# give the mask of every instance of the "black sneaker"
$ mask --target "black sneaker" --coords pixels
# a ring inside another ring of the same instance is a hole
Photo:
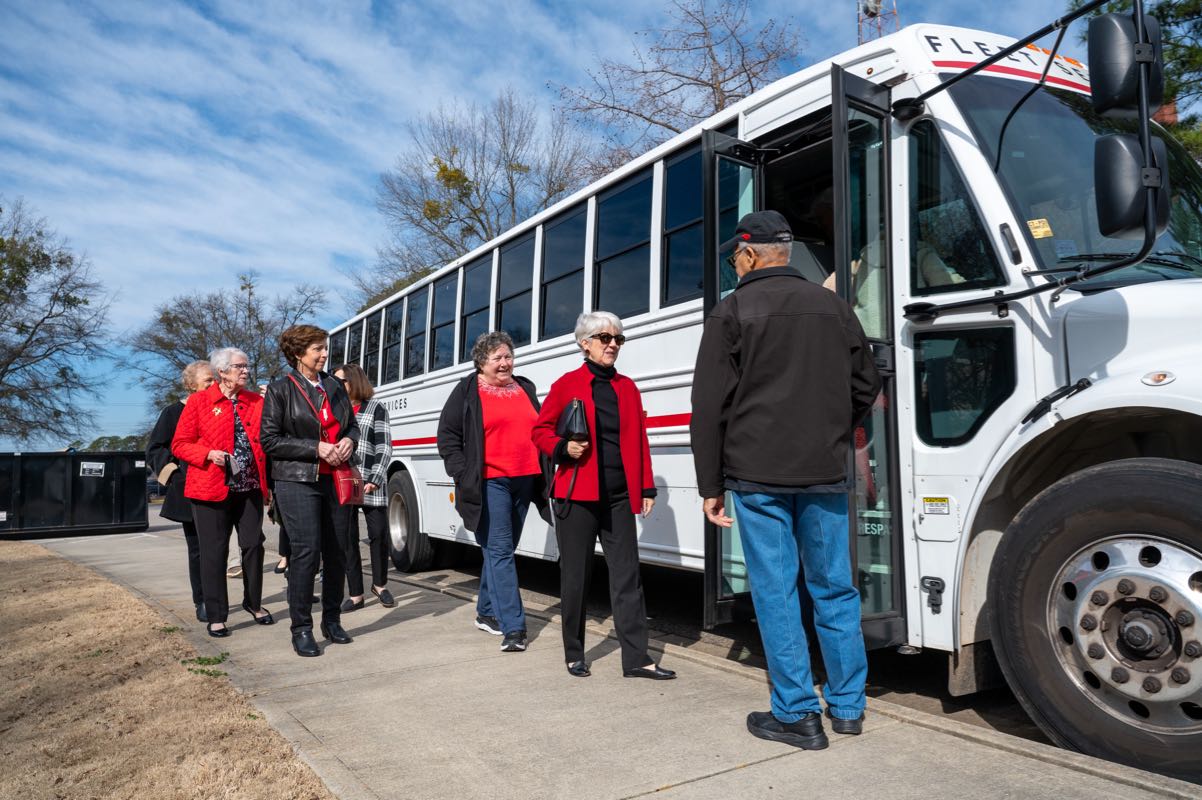
[[[498,620],[493,616],[488,616],[478,615],[475,620],[475,627],[487,633],[499,636],[504,635],[500,627]]]
[[[836,733],[848,735],[861,735],[863,728],[864,714],[862,713],[856,719],[842,719],[833,717],[828,707],[825,712],[826,717],[831,720],[831,728]]]
[[[783,743],[807,750],[820,750],[829,747],[829,741],[823,730],[821,718],[817,712],[810,712],[794,723],[784,723],[776,719],[771,712],[751,712],[747,718],[747,728],[750,733],[759,738]]]
[[[511,632],[505,634],[501,647],[502,652],[521,652],[527,650],[527,637],[525,629]]]

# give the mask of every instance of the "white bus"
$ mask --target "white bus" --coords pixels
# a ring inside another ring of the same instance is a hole
[[[1138,242],[1100,236],[1094,176],[1095,140],[1136,124],[1106,120],[1091,108],[1089,74],[1084,64],[1026,45],[919,103],[908,101],[1006,49],[1014,40],[975,30],[917,24],[779,80],[350,320],[331,334],[331,365],[350,360],[366,367],[391,415],[395,455],[389,487],[394,562],[402,571],[427,567],[439,540],[473,542],[452,507],[454,490],[434,447],[437,421],[449,389],[473,368],[468,353],[477,334],[503,328],[515,339],[517,369],[542,391],[581,360],[571,329],[582,309],[612,310],[624,320],[628,339],[618,365],[643,392],[659,501],[637,533],[643,561],[705,573],[705,625],[720,623],[748,603],[738,532],[706,525],[695,483],[688,428],[694,361],[705,313],[736,281],[716,249],[742,214],[761,207],[781,211],[796,231],[794,263],[810,280],[823,281],[832,268],[863,324],[886,380],[881,399],[856,438],[853,546],[868,645],[947,650],[952,693],[974,692],[996,675],[995,657],[1022,704],[1054,741],[1074,749],[1195,779],[1202,775],[1202,352],[1202,172],[1164,132],[1172,189],[1170,222],[1144,261],[1071,286],[1058,280],[1136,250]],[[554,533],[532,513],[521,536],[521,555],[556,559]]]

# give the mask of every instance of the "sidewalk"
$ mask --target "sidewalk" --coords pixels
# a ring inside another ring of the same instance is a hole
[[[182,532],[156,520],[149,533],[45,540],[41,544],[120,583],[180,625],[199,652],[230,652],[224,670],[340,798],[635,798],[739,798],[811,795],[823,798],[1099,798],[1199,797],[1197,786],[965,725],[873,699],[861,737],[831,736],[831,748],[809,753],[751,737],[745,730],[746,713],[769,707],[764,673],[669,645],[662,662],[681,676],[670,682],[623,679],[616,642],[594,626],[588,634],[593,677],[578,680],[565,673],[558,624],[531,615],[531,646],[525,654],[501,653],[500,639],[473,629],[474,606],[463,599],[390,579],[397,606],[386,610],[371,598],[365,608],[342,617],[355,642],[347,647],[325,643],[322,658],[300,659],[290,649],[283,577],[269,573],[276,559],[269,553],[263,603],[278,618],[275,627],[256,627],[242,610],[231,611],[232,637],[215,641],[195,619],[188,592]],[[237,608],[241,581],[230,580],[231,605]]]

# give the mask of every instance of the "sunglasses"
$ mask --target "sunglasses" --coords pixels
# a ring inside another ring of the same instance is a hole
[[[623,334],[615,335],[607,333],[600,333],[590,337],[599,341],[604,345],[607,346],[612,343],[616,343],[619,347],[625,344],[626,338]]]

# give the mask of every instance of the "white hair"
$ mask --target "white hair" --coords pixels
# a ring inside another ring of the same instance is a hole
[[[740,243],[738,250],[747,249],[752,250],[760,261],[775,260],[786,264],[790,262],[793,246],[793,242],[774,242],[772,243]]]
[[[229,368],[231,363],[235,356],[241,356],[249,360],[245,352],[233,347],[224,347],[212,351],[209,356],[209,361],[213,368],[218,372],[223,372]]]
[[[581,313],[577,319],[574,332],[577,343],[584,339],[589,338],[607,328],[611,329],[620,334],[623,330],[623,325],[621,321],[615,314],[605,311],[596,311]]]
[[[205,374],[215,377],[212,366],[208,361],[198,360],[190,363],[183,369],[181,377],[181,382],[183,386],[187,391],[192,392],[197,390],[199,386],[201,378]]]

